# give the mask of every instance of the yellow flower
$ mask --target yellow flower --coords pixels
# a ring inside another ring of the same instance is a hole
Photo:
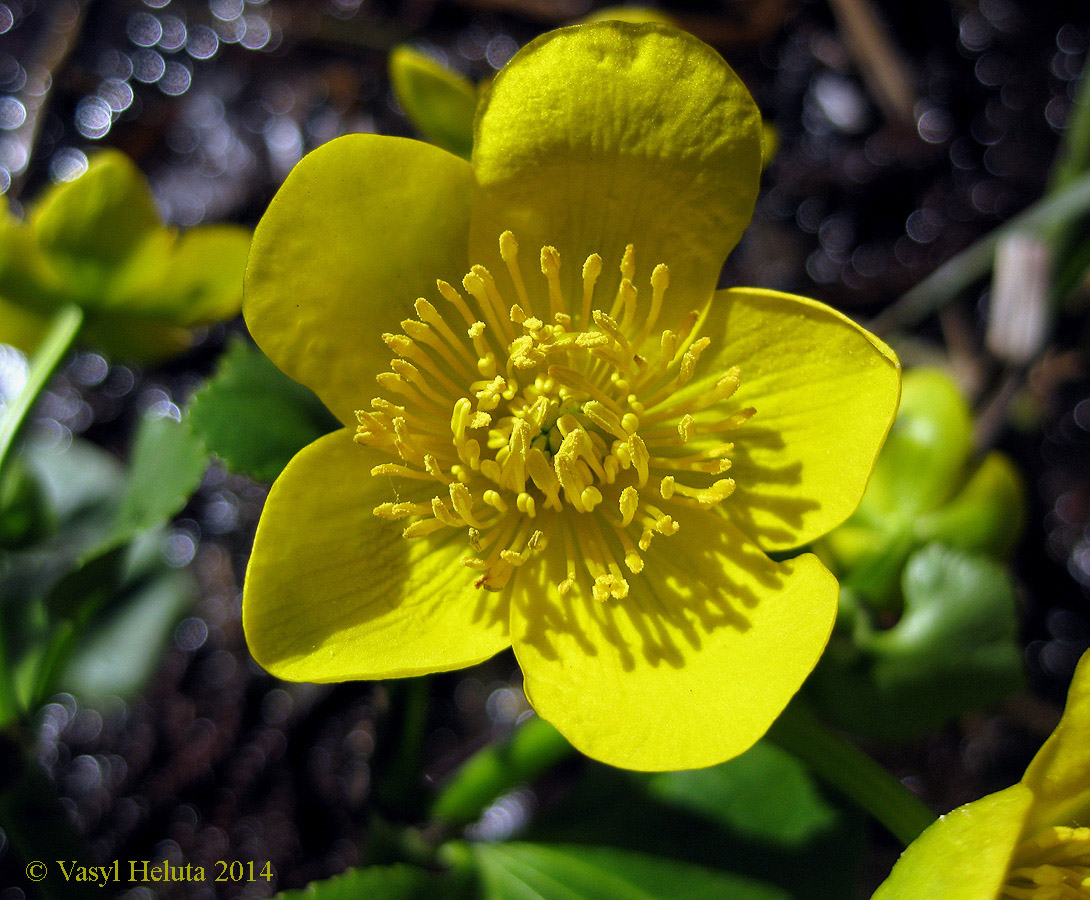
[[[940,818],[909,846],[872,900],[1085,900],[1090,897],[1090,653],[1085,654],[1077,668],[1061,722],[1030,764],[1019,784],[967,804]]]
[[[108,149],[95,155],[84,173],[72,181],[53,185],[37,200],[24,222],[12,215],[5,198],[0,197],[0,339],[29,353],[34,351],[52,316],[70,303],[83,307],[85,317],[80,340],[123,358],[139,361],[157,361],[184,351],[191,343],[194,328],[236,316],[241,308],[242,277],[251,234],[246,229],[228,225],[197,227],[182,234],[162,223],[146,179],[126,155]]]
[[[262,665],[284,679],[312,681],[399,677],[469,666],[513,645],[531,704],[583,752],[616,765],[652,770],[707,766],[743,752],[764,733],[812,668],[826,643],[836,613],[836,581],[812,554],[777,564],[764,553],[798,547],[843,521],[856,506],[898,404],[899,367],[890,350],[840,314],[811,300],[756,289],[715,290],[720,268],[751,216],[761,164],[760,116],[744,86],[716,52],[670,26],[610,22],[554,31],[530,43],[499,73],[478,108],[472,164],[424,143],[377,136],[349,136],[321,147],[297,165],[259,225],[248,267],[244,315],[258,343],[285,372],[314,389],[347,427],[303,449],[274,484],[260,523],[246,580],[243,620],[251,650]]]

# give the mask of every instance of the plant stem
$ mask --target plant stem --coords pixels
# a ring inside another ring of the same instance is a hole
[[[869,323],[868,328],[878,334],[886,334],[893,330],[914,325],[955,297],[975,282],[985,277],[992,267],[997,246],[1004,237],[1016,232],[1047,235],[1078,220],[1090,211],[1090,174],[1083,174],[1058,191],[1040,200],[945,263],[907,292]]]
[[[810,768],[814,775],[852,800],[868,812],[906,846],[936,819],[935,815],[899,781],[866,754],[828,729],[811,713],[796,702],[789,706],[774,723],[767,736],[770,741],[798,758]]]
[[[67,357],[83,322],[83,312],[78,306],[69,306],[59,311],[53,319],[31,364],[26,383],[22,390],[6,407],[0,417],[0,483],[4,476],[18,438],[35,404],[57,370]],[[24,714],[14,682],[13,661],[8,658],[7,630],[4,623],[0,621],[0,723],[18,720]]]
[[[549,723],[535,716],[525,722],[505,741],[485,747],[469,758],[456,773],[438,797],[432,807],[432,818],[449,827],[457,827],[473,821],[497,798],[519,784],[532,780],[576,752],[567,740]]]
[[[2,478],[17,439],[31,411],[53,376],[67,357],[78,334],[83,321],[83,310],[75,305],[64,308],[55,315],[32,360],[26,384],[22,390],[7,406],[0,417],[0,478]]]
[[[388,727],[396,734],[396,741],[382,757],[375,762],[380,773],[376,780],[375,794],[382,806],[400,818],[415,819],[425,806],[420,775],[423,757],[423,745],[431,696],[431,679],[428,675],[388,682],[391,707],[391,720]]]

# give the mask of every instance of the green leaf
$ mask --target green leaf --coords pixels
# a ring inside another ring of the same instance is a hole
[[[790,900],[790,894],[774,887],[724,872],[654,856],[602,847],[554,846],[521,843],[473,845],[472,852],[481,873],[482,900],[724,900]]]
[[[468,160],[472,152],[474,120],[479,92],[472,82],[438,63],[430,57],[403,44],[393,49],[389,59],[389,74],[394,92],[408,119],[426,140]]]
[[[59,522],[70,523],[73,519],[99,515],[108,509],[110,516],[114,515],[125,486],[125,473],[118,461],[111,455],[85,440],[74,437],[70,444],[45,447],[32,443],[27,445],[24,457],[25,464],[37,473]]]
[[[473,896],[464,875],[452,872],[439,873],[404,865],[395,865],[352,869],[341,875],[322,881],[314,882],[303,889],[278,893],[273,900],[468,900]]]
[[[189,498],[199,485],[208,463],[208,456],[203,444],[186,423],[164,418],[144,419],[139,426],[132,454],[129,484],[118,515],[117,530],[118,537],[126,537],[164,524],[184,508]]]
[[[984,556],[964,553],[937,544],[925,547],[910,558],[903,573],[904,615],[894,627],[876,633],[861,621],[855,649],[846,649],[834,640],[806,687],[827,719],[854,732],[886,740],[905,740],[933,731],[962,714],[997,704],[1022,684],[1014,588],[1005,567]]]
[[[128,697],[140,689],[154,673],[177,622],[198,595],[193,579],[184,572],[161,570],[159,575],[130,589],[95,620],[80,640],[59,681],[59,687],[92,702],[111,696]]]
[[[958,549],[1005,557],[1017,542],[1025,519],[1025,489],[1018,471],[1006,456],[994,451],[978,464],[972,460],[972,414],[954,382],[940,370],[917,369],[905,374],[899,412],[858,510],[845,523],[821,540],[844,587],[877,610],[900,613],[902,572],[909,555],[927,543],[937,541]]]
[[[228,348],[215,375],[193,399],[187,417],[194,431],[200,435],[209,451],[218,456],[231,471],[263,481],[274,480],[294,454],[306,445],[341,426],[311,391],[286,376],[256,347],[238,339]]]
[[[655,774],[648,777],[647,792],[668,805],[700,815],[721,827],[736,833],[789,846],[803,845],[815,835],[831,831],[837,824],[837,813],[826,801],[803,767],[799,766],[794,758],[768,743],[759,743],[748,752],[725,764],[705,769]]]
[[[54,515],[38,477],[19,458],[13,458],[7,468],[0,475],[0,550],[16,550],[33,544],[48,536],[54,525]]]
[[[878,518],[893,513],[909,518],[919,513],[935,509],[948,501],[964,482],[963,472],[972,450],[972,423],[970,411],[957,386],[946,374],[938,370],[915,369],[904,376],[901,401],[897,417],[882,451],[862,506],[866,513]]]
[[[564,801],[543,812],[530,827],[525,839],[541,843],[605,846],[682,861],[735,877],[747,885],[769,885],[769,890],[808,900],[840,900],[854,894],[862,841],[861,824],[855,810],[846,811],[832,804],[815,785],[804,765],[791,755],[764,741],[740,757],[705,770],[649,774],[624,771],[588,762],[583,775]]]

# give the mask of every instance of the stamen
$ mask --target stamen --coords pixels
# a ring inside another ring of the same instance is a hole
[[[515,288],[519,301],[525,309],[532,309],[521,271],[518,266],[517,259],[519,247],[517,241],[511,231],[504,231],[500,237],[499,242],[501,257],[505,263]]]
[[[401,333],[383,335],[395,358],[377,380],[384,393],[358,414],[356,441],[391,455],[392,461],[372,467],[373,476],[408,481],[404,494],[373,508],[376,517],[406,523],[404,537],[424,540],[449,527],[466,534],[465,566],[479,573],[474,585],[500,591],[546,547],[546,537],[558,528],[563,538],[564,576],[556,588],[561,597],[581,585],[600,601],[624,601],[644,568],[643,554],[655,537],[677,533],[678,521],[658,506],[707,511],[730,499],[735,481],[725,477],[733,446],[722,433],[740,427],[754,412],[725,407],[741,384],[738,369],[700,380],[694,374],[711,341],[699,333],[700,317],[692,313],[677,330],[652,338],[669,284],[669,270],[661,263],[652,270],[647,314],[640,311],[647,288],[635,283],[635,249],[629,244],[620,262],[620,284],[607,312],[594,297],[604,262],[594,253],[582,265],[582,297],[566,297],[560,277],[561,257],[554,247],[543,247],[539,258],[549,297],[549,314],[533,310],[513,233],[504,231],[498,245],[515,294],[506,298],[487,269],[474,265],[463,279],[464,296],[445,281],[437,281],[438,292],[450,305],[445,313],[423,297],[414,304],[418,318],[403,321]]]

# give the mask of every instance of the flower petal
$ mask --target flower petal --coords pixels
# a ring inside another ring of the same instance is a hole
[[[735,443],[731,473],[738,487],[723,507],[733,521],[768,551],[800,546],[842,523],[858,506],[879,451],[897,413],[901,370],[895,354],[882,342],[838,312],[816,301],[768,290],[741,288],[718,292],[703,330],[712,342],[702,361],[706,378],[697,377],[690,389],[694,394],[707,387],[729,366],[740,366],[740,386],[732,399],[741,407],[754,407],[754,417],[727,437]]]
[[[1036,800],[1028,818],[1023,836],[1027,837],[1051,825],[1090,825],[1090,650],[1080,660],[1070,688],[1061,722],[1032,761],[1021,782],[1035,792]]]
[[[241,310],[243,280],[251,234],[247,229],[232,225],[199,226],[181,234],[171,229],[163,229],[146,240],[110,285],[110,292],[103,307],[120,312],[135,311],[146,315],[159,317],[178,325],[190,327],[234,318]]]
[[[343,423],[355,423],[354,410],[365,405],[374,393],[373,378],[387,367],[391,354],[381,339],[381,333],[399,331],[398,323],[412,313],[415,298],[436,296],[435,279],[459,280],[467,270],[466,242],[473,177],[469,163],[429,144],[405,139],[372,135],[348,135],[325,144],[306,156],[291,172],[257,227],[248,261],[244,305],[246,322],[257,343],[282,371],[314,390]]]
[[[613,765],[642,770],[674,770],[708,766],[740,754],[762,736],[816,664],[830,634],[837,607],[837,582],[812,554],[780,564],[773,562],[740,532],[715,513],[695,513],[682,519],[678,536],[654,539],[641,576],[629,576],[630,594],[623,600],[596,601],[584,581],[561,597],[553,585],[563,577],[564,560],[550,543],[548,565],[541,567],[538,583],[518,583],[512,599],[512,640],[524,674],[526,695],[539,714],[558,728],[583,753]]]
[[[457,668],[480,662],[509,646],[507,605],[500,595],[473,588],[473,574],[459,563],[466,550],[463,533],[444,539],[405,539],[400,535],[404,525],[375,517],[373,507],[387,500],[412,498],[421,481],[392,485],[390,477],[371,477],[371,466],[386,459],[356,444],[346,429],[320,438],[295,456],[272,487],[260,521],[245,581],[242,620],[252,654],[263,667],[285,680],[319,682],[398,677]]]
[[[905,850],[886,881],[879,887],[871,900],[991,900],[997,896],[1004,881],[1012,854],[1018,842],[1023,821],[1033,800],[1032,793],[1022,785],[1015,786],[957,808],[933,824]]]
[[[598,253],[607,264],[599,283],[599,296],[612,297],[620,278],[616,268],[628,243],[635,244],[636,285],[645,286],[656,263],[671,267],[664,323],[676,313],[703,306],[714,290],[723,262],[749,221],[757,193],[761,164],[761,118],[744,84],[716,52],[684,31],[658,24],[633,24],[613,21],[555,30],[526,45],[497,76],[480,101],[472,162],[482,191],[474,209],[472,260],[502,269],[495,241],[506,228],[532,253],[545,244],[559,248],[568,297],[581,297],[581,266],[588,255]]]
[[[163,227],[147,180],[129,157],[115,150],[103,150],[93,156],[85,172],[72,181],[59,183],[47,189],[34,206],[29,217],[29,223],[43,251],[70,265],[75,276],[90,264],[110,267],[122,263],[148,234]]]
[[[47,320],[32,311],[0,297],[0,343],[14,346],[29,356],[33,354],[47,328]]]

